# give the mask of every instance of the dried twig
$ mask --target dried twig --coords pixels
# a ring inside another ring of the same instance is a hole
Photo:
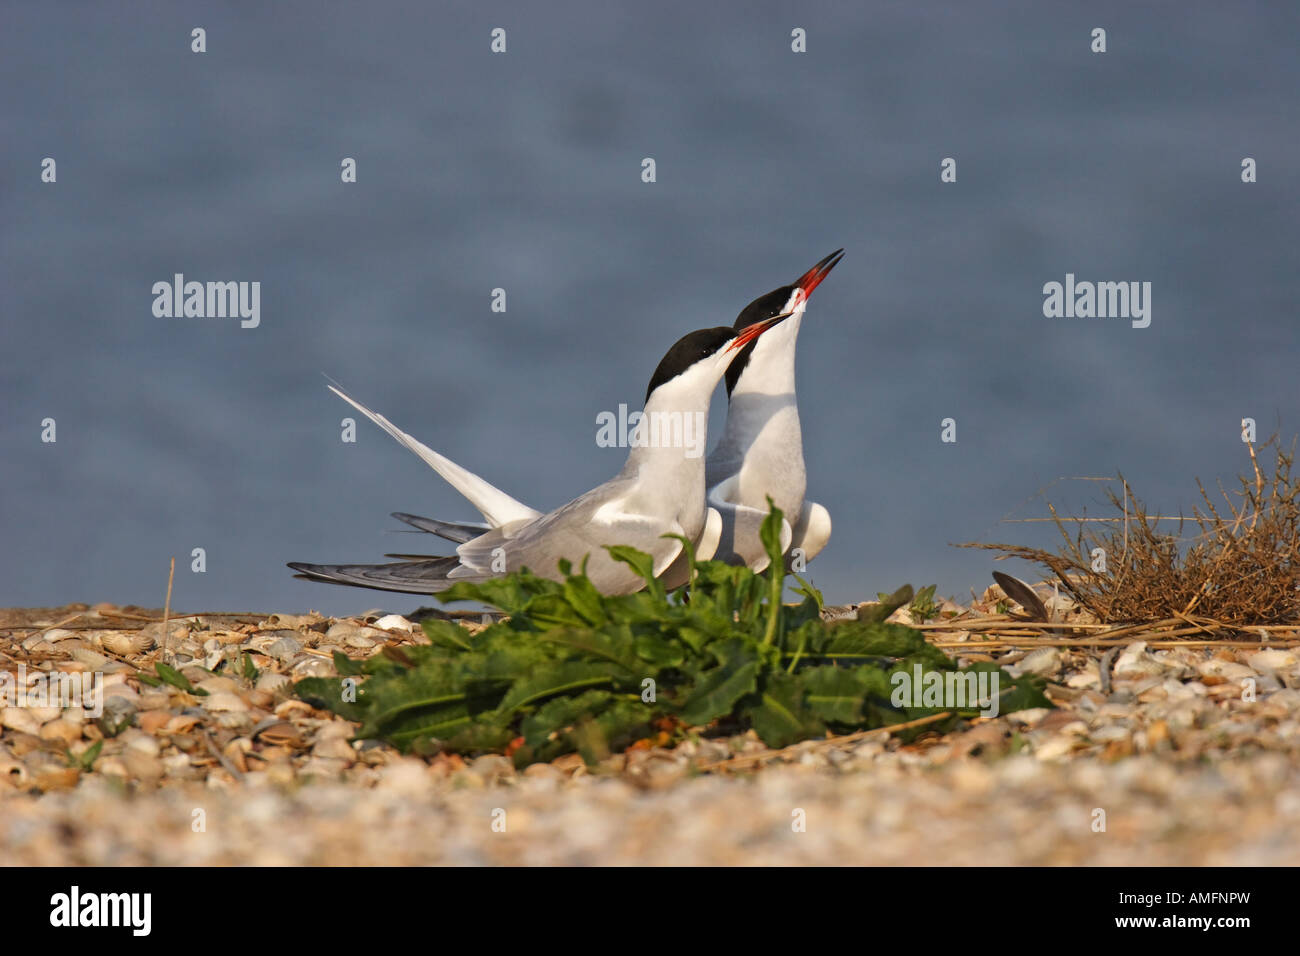
[[[172,654],[170,635],[168,627],[168,622],[175,567],[175,558],[171,557],[169,575],[162,625],[164,659],[170,662]]]

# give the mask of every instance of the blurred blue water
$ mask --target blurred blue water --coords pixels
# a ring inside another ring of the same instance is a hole
[[[389,510],[476,519],[450,488],[367,422],[354,446],[337,440],[346,408],[325,390],[324,371],[423,440],[536,506],[555,506],[617,471],[623,454],[594,445],[596,413],[638,402],[662,351],[688,329],[731,322],[741,307],[841,245],[848,257],[815,294],[798,353],[810,495],[831,509],[836,535],[810,571],[831,601],[857,600],[908,580],[960,595],[989,583],[990,556],[947,546],[968,539],[1050,542],[1046,527],[998,522],[1047,513],[1033,494],[1059,477],[1123,474],[1164,513],[1195,504],[1193,479],[1231,476],[1244,461],[1237,423],[1252,415],[1263,431],[1300,432],[1294,369],[1298,231],[1297,7],[1205,5],[949,5],[805,3],[708,5],[293,3],[219,10],[191,4],[7,4],[0,13],[0,235],[4,362],[0,388],[0,606],[104,600],[160,605],[170,556],[179,558],[174,605],[182,610],[411,609],[427,600],[295,582],[284,561],[366,561],[427,542],[390,532]],[[1043,318],[1041,286],[1070,272],[1082,279],[1152,281],[1153,323]],[[178,271],[193,279],[261,281],[262,323],[153,317],[151,286]],[[1065,507],[1097,507],[1099,485],[1060,482],[1049,493]],[[359,183],[339,183],[341,157],[358,158]],[[1259,183],[1240,183],[1241,157],[1258,159]],[[1110,51],[1092,55],[1088,32],[1105,26]],[[957,158],[958,183],[939,183],[940,159]],[[939,443],[939,421],[957,418],[958,443]],[[191,27],[206,27],[208,53],[189,52]],[[505,56],[487,50],[494,26],[508,29]],[[38,181],[43,157],[57,158],[58,184]],[[790,53],[791,28],[807,29],[808,53]],[[207,573],[189,573],[192,548],[207,549]],[[657,159],[658,183],[639,181],[644,156]],[[489,311],[492,288],[508,290],[508,312]],[[57,419],[57,444],[39,442],[43,418]]]

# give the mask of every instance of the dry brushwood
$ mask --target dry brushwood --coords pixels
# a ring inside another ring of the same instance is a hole
[[[1289,453],[1277,447],[1272,478],[1262,475],[1254,446],[1249,446],[1253,474],[1239,477],[1241,488],[1231,495],[1219,486],[1224,505],[1218,506],[1198,478],[1197,485],[1203,501],[1190,518],[1201,532],[1183,540],[1184,519],[1179,517],[1174,535],[1157,529],[1158,521],[1133,494],[1121,474],[1122,497],[1109,489],[1109,501],[1123,516],[1100,532],[1080,518],[1061,517],[1049,501],[1048,507],[1065,544],[1058,553],[1014,544],[966,543],[958,546],[997,550],[1003,558],[1020,558],[1042,565],[1055,575],[1075,600],[1103,622],[1142,622],[1195,616],[1222,624],[1251,625],[1294,623],[1300,618],[1300,489],[1292,476],[1294,445]],[[1095,548],[1105,549],[1106,572],[1092,571]]]

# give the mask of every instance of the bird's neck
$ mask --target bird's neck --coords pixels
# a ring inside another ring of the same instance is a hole
[[[796,397],[795,374],[795,343],[802,315],[793,317],[763,336],[755,346],[729,397],[728,415],[719,448],[727,447],[742,452],[751,448],[757,441],[801,444]]]
[[[707,448],[707,429],[710,394],[702,384],[676,380],[660,386],[651,394],[629,439],[631,446],[622,475],[636,478],[641,488],[648,490],[638,510],[671,513],[686,525],[695,525],[695,511],[702,517],[704,505],[704,472]]]

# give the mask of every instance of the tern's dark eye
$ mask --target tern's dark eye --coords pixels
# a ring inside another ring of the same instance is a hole
[[[739,315],[734,325],[735,330],[739,330],[777,315],[781,313],[793,292],[793,286],[786,286],[777,289],[751,302]]]

